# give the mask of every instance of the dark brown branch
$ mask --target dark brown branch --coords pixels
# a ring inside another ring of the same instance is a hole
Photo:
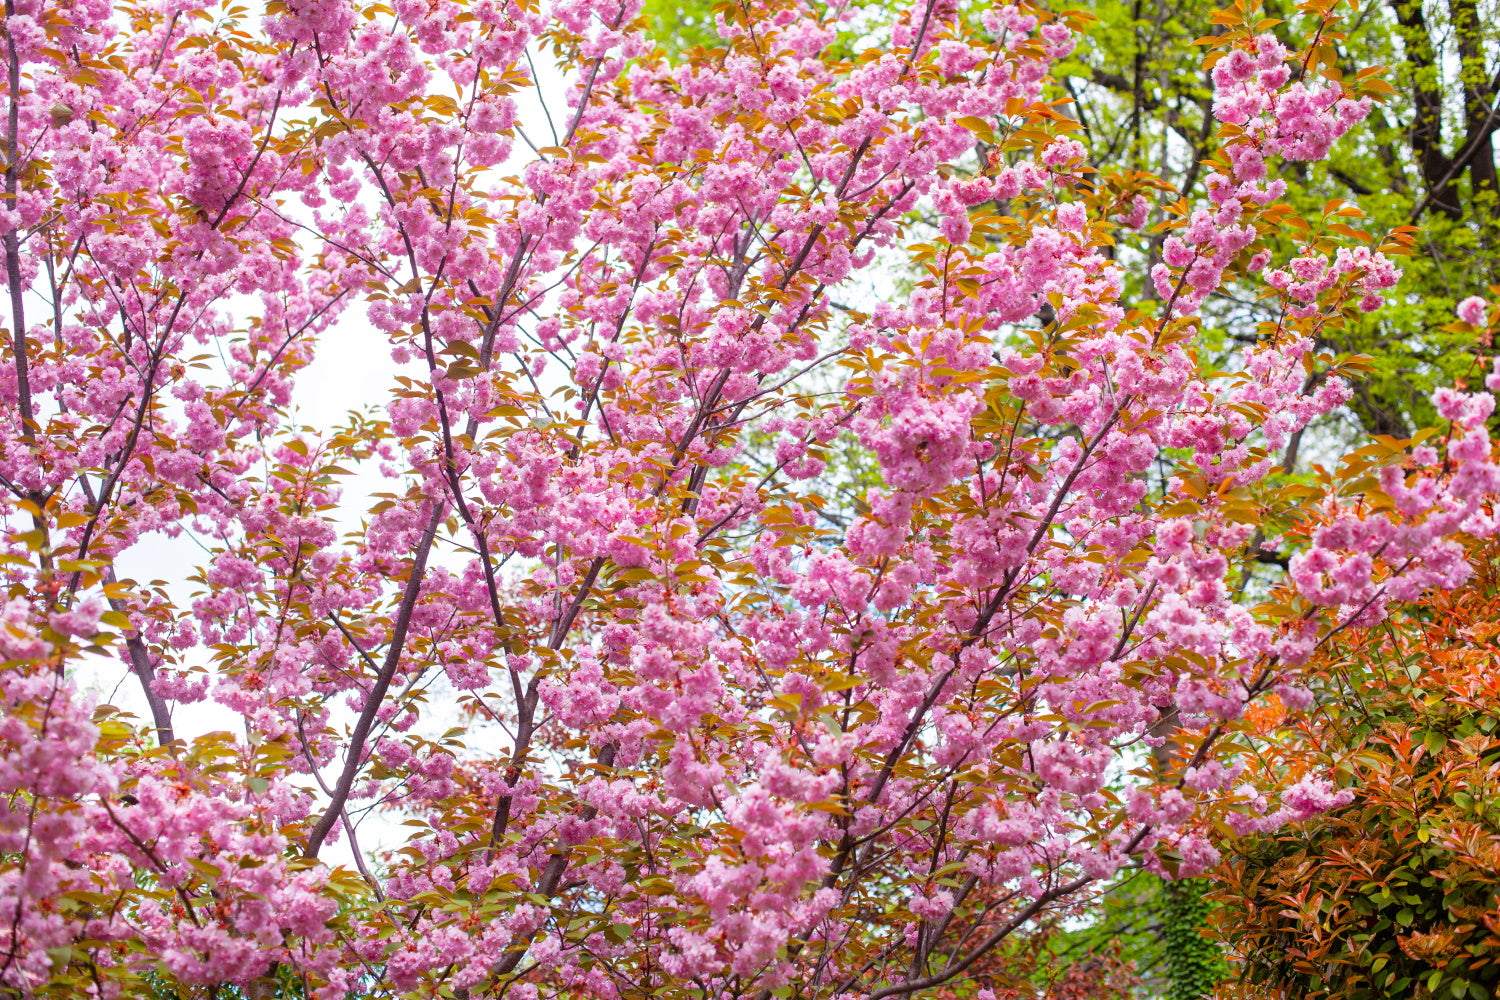
[[[332,792],[330,804],[310,834],[306,851],[307,856],[315,857],[340,816],[364,762],[364,745],[369,736],[376,716],[393,679],[403,652],[406,638],[425,574],[426,564],[442,518],[442,506],[435,503],[427,526],[416,548],[402,600],[399,606],[384,662],[351,735],[342,773]]]

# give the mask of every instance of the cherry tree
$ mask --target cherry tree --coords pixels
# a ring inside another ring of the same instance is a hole
[[[1444,390],[1437,402],[1453,433],[1292,486],[1274,474],[1288,440],[1345,400],[1360,363],[1315,353],[1320,333],[1382,302],[1411,234],[1370,235],[1342,202],[1307,220],[1280,203],[1280,164],[1321,158],[1384,91],[1377,74],[1333,68],[1334,4],[1313,0],[1297,16],[1308,46],[1289,51],[1251,5],[1231,7],[1205,42],[1217,89],[1218,149],[1199,191],[1098,165],[1048,75],[1088,28],[1084,16],[949,0],[864,6],[749,0],[717,7],[719,47],[666,56],[629,0],[268,0],[263,9],[182,1],[7,0],[4,243],[10,326],[0,353],[0,506],[5,516],[0,825],[0,986],[18,997],[179,995],[625,997],[989,995],[1008,949],[1130,865],[1190,876],[1215,863],[1215,830],[1268,830],[1341,801],[1316,775],[1274,799],[1238,783],[1246,707],[1272,692],[1295,710],[1300,667],[1329,635],[1469,573],[1458,533],[1491,533],[1490,395]],[[303,428],[289,410],[295,381],[336,323],[399,366],[386,408]],[[1257,547],[1316,505],[1323,526],[1291,561],[1289,597],[1257,606],[1245,581]],[[1203,363],[1196,342],[1227,290],[1274,305],[1230,371]],[[189,535],[208,548],[191,593],[124,575],[159,538]],[[103,657],[140,690],[142,717],[94,701],[79,682]],[[540,65],[566,74],[566,105],[523,116]],[[403,820],[410,836],[386,852],[359,841],[377,812]],[[210,701],[236,714],[239,732],[199,732],[190,721]],[[1152,770],[1147,750],[1171,739],[1182,766]]]

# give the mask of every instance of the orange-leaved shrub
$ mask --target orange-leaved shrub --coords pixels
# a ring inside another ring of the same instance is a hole
[[[1345,806],[1271,834],[1231,839],[1221,868],[1214,930],[1236,961],[1238,977],[1220,988],[1222,998],[1323,998],[1343,1000],[1408,997],[1459,1000],[1493,997],[1500,986],[1500,641],[1500,546],[1488,542],[1474,545],[1477,571],[1467,586],[1403,607],[1378,626],[1337,635],[1317,654],[1325,688],[1318,711],[1301,718],[1284,717],[1273,708],[1248,721],[1259,737],[1248,776],[1257,785],[1285,784],[1308,772],[1332,773],[1356,797]]]

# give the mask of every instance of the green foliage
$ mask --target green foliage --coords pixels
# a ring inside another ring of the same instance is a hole
[[[642,11],[652,38],[673,53],[700,46],[713,46],[720,41],[714,26],[713,3],[708,0],[644,0]]]
[[[1209,917],[1216,908],[1208,896],[1212,883],[1206,879],[1185,879],[1162,883],[1160,892],[1166,1000],[1196,1000],[1211,995],[1216,985],[1229,971],[1217,942],[1206,935]]]
[[[1072,968],[1112,960],[1127,970],[1135,986],[1134,996],[1162,997],[1165,989],[1166,952],[1159,901],[1165,881],[1155,875],[1137,868],[1120,874],[1095,902],[1086,920],[1073,922],[1053,929],[1032,978],[1040,991],[1066,980]]]
[[[1066,969],[1117,953],[1128,961],[1137,988],[1132,995],[1160,1000],[1195,1000],[1212,995],[1214,988],[1230,971],[1218,939],[1208,936],[1210,917],[1219,907],[1209,896],[1214,884],[1208,879],[1167,880],[1137,869],[1121,876],[1099,900],[1088,923],[1056,932],[1050,943],[1050,960],[1041,966],[1052,971],[1053,980],[1061,980]]]

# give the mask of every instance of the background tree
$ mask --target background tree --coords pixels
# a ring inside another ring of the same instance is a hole
[[[1320,58],[1350,77],[1366,67],[1387,66],[1391,92],[1383,103],[1320,163],[1294,164],[1285,174],[1288,200],[1306,215],[1336,196],[1358,205],[1377,232],[1403,225],[1422,225],[1421,253],[1406,266],[1401,291],[1388,308],[1329,333],[1328,347],[1373,358],[1373,372],[1357,384],[1347,412],[1358,422],[1332,421],[1318,436],[1354,447],[1365,433],[1404,438],[1434,420],[1426,394],[1456,378],[1470,377],[1475,344],[1444,330],[1459,299],[1500,281],[1495,245],[1493,132],[1500,119],[1495,105],[1494,12],[1473,2],[1418,3],[1365,4],[1320,35]],[[1085,5],[1102,26],[1058,73],[1093,141],[1097,163],[1155,173],[1186,193],[1195,189],[1212,146],[1214,88],[1193,52],[1193,42],[1205,32],[1211,5],[1196,2],[1159,4],[1102,2]],[[1219,299],[1215,314],[1230,351],[1270,314],[1252,299],[1229,294]],[[1285,19],[1289,9],[1273,3],[1264,7],[1268,20]],[[1295,469],[1296,448],[1284,456]],[[1284,34],[1284,22],[1268,28]]]

